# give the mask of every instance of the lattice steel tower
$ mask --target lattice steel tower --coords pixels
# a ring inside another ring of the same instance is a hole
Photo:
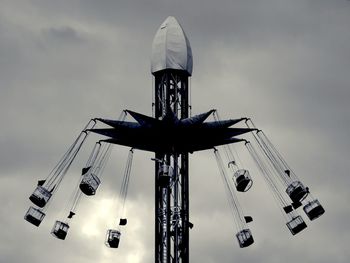
[[[174,17],[168,17],[159,28],[153,41],[152,52],[151,71],[155,79],[153,111],[154,119],[137,113],[128,111],[141,126],[145,128],[143,133],[144,139],[135,144],[127,144],[136,148],[155,152],[155,263],[189,263],[189,228],[193,226],[189,221],[189,159],[188,154],[196,151],[210,149],[216,146],[242,141],[233,137],[253,130],[248,128],[228,128],[243,119],[238,119],[210,122],[204,122],[215,110],[191,117],[189,113],[189,78],[192,74],[193,61],[190,44],[181,26]]]
[[[156,160],[163,160],[172,167],[173,174],[171,182],[165,184],[160,177],[162,166],[158,161],[155,166],[155,262],[189,262],[189,197],[188,174],[188,152],[155,152]],[[152,49],[152,62],[151,69],[155,79],[154,96],[154,112],[155,118],[160,120],[172,116],[172,112],[178,119],[184,119],[189,117],[189,98],[188,79],[192,72],[192,56],[190,44],[183,30],[175,18],[170,17],[163,22],[154,39]],[[170,136],[169,140],[173,140]]]

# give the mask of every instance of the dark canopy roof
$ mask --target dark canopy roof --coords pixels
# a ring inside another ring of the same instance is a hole
[[[244,118],[211,122],[204,122],[214,110],[188,118],[179,120],[170,109],[167,114],[162,120],[127,110],[127,111],[137,122],[131,122],[103,119],[96,119],[98,120],[112,127],[113,128],[93,129],[89,131],[110,137],[104,141],[111,143],[127,146],[138,149],[155,152],[179,152],[177,153],[192,152],[209,149],[216,146],[243,141],[234,137],[251,131],[254,129],[244,128],[229,128],[233,125],[245,119]]]

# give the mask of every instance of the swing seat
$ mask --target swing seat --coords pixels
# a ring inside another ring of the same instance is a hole
[[[66,223],[60,221],[56,221],[53,228],[51,232],[52,235],[57,238],[63,240],[66,238],[69,227],[70,226]]]
[[[234,174],[233,178],[237,191],[241,192],[245,192],[249,190],[251,187],[253,182],[250,176],[249,171],[244,169],[237,170]]]
[[[290,221],[286,224],[292,234],[295,235],[303,230],[307,227],[306,223],[304,221],[301,216],[296,216],[298,217],[295,217]]]
[[[237,239],[240,247],[241,248],[247,247],[254,243],[254,240],[251,232],[250,229],[244,229],[242,230],[236,234]]]
[[[121,218],[119,222],[120,227],[121,226],[123,226],[127,225],[127,218]]]
[[[47,203],[48,202],[52,195],[52,193],[48,190],[42,186],[38,185],[31,196],[29,198],[32,202],[32,203],[41,208],[43,208]]]
[[[24,217],[25,220],[38,227],[44,218],[45,217],[45,213],[44,213],[39,209],[33,208],[35,207],[30,206],[30,207]]]
[[[79,186],[79,187],[84,194],[88,196],[95,195],[98,188],[101,182],[99,178],[95,175],[91,173],[86,173],[88,174],[83,175],[83,178]]]
[[[171,167],[168,165],[164,164],[160,166],[159,175],[159,185],[163,188],[165,188],[169,186],[171,182],[171,178],[172,172]]]
[[[106,238],[106,242],[105,243],[108,247],[113,248],[118,248],[120,240],[121,233],[117,230],[109,229],[107,232]]]
[[[318,218],[319,217],[323,214],[324,214],[325,210],[324,209],[320,203],[316,198],[315,200],[308,202],[303,208],[304,211],[308,217],[311,221]]]
[[[303,185],[300,181],[294,181],[287,187],[286,192],[289,196],[291,200],[295,203],[299,203],[300,202],[306,198],[309,192],[309,189]]]

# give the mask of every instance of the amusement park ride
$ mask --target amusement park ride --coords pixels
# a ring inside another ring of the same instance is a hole
[[[252,157],[280,207],[289,230],[294,236],[308,226],[296,210],[302,206],[308,218],[313,221],[325,212],[318,200],[312,197],[308,188],[300,180],[262,130],[257,129],[251,119],[245,118],[221,120],[216,110],[190,117],[189,78],[192,74],[192,53],[190,44],[181,26],[174,17],[168,17],[160,26],[153,41],[152,52],[151,71],[155,80],[153,110],[152,117],[128,110],[123,111],[119,120],[96,118],[89,121],[80,134],[46,179],[40,180],[30,199],[35,206],[31,206],[25,216],[25,220],[38,227],[45,216],[49,202],[55,194],[86,139],[91,132],[108,137],[96,143],[84,168],[77,187],[74,193],[67,220],[56,221],[51,233],[58,239],[65,239],[72,219],[82,196],[94,196],[100,184],[101,174],[111,152],[111,145],[116,144],[131,147],[129,154],[120,191],[119,217],[119,228],[107,230],[106,245],[112,248],[118,248],[121,236],[121,226],[127,225],[127,220],[124,216],[124,210],[127,194],[134,150],[143,150],[155,153],[155,198],[155,263],[189,263],[189,229],[193,227],[189,219],[189,154],[203,150],[213,150],[237,229],[236,237],[240,248],[249,246],[255,242],[247,224],[254,220],[249,216],[245,216],[237,198],[237,192],[246,192],[252,187],[252,177],[237,161],[229,144],[243,143]],[[252,142],[236,136],[251,133]],[[219,148],[223,150],[228,160],[223,160]],[[126,116],[131,116],[135,121],[126,121]],[[233,174],[232,180],[227,171],[227,167]],[[96,128],[97,124],[107,125],[103,128]],[[242,123],[246,127],[231,127]],[[211,115],[214,121],[206,121]]]

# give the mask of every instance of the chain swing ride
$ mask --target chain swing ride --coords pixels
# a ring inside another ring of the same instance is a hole
[[[73,217],[83,196],[89,197],[95,195],[101,182],[103,170],[109,158],[114,144],[130,147],[120,189],[117,213],[119,223],[116,229],[108,229],[105,244],[111,248],[119,248],[122,227],[127,225],[128,221],[125,214],[125,207],[130,179],[134,150],[141,150],[155,153],[155,195],[155,263],[189,262],[189,230],[194,226],[189,220],[189,153],[205,150],[213,150],[236,228],[235,236],[241,249],[254,243],[253,235],[248,226],[254,219],[250,216],[245,216],[237,196],[250,190],[254,182],[249,172],[244,168],[236,150],[230,145],[234,143],[244,143],[246,149],[255,163],[286,220],[286,225],[293,236],[308,227],[298,211],[301,206],[310,221],[320,217],[325,211],[320,202],[311,195],[310,189],[303,184],[264,132],[256,127],[250,118],[221,120],[216,109],[194,116],[190,115],[191,105],[189,78],[192,74],[192,51],[188,40],[181,26],[174,17],[168,17],[159,28],[153,42],[152,51],[151,71],[155,79],[154,96],[152,106],[153,117],[125,109],[118,120],[97,118],[91,119],[45,180],[39,180],[34,192],[29,198],[33,204],[24,216],[25,220],[38,227],[47,213],[50,203],[90,133],[100,134],[108,138],[96,142],[70,199],[67,204],[68,216],[64,221],[57,220],[51,232],[54,237],[62,240],[66,238]],[[251,140],[236,137],[251,133]],[[246,127],[232,127],[243,122]],[[127,116],[133,117],[134,121],[125,121]],[[108,127],[96,128],[97,125],[107,125]],[[215,121],[206,121],[211,115]],[[221,150],[226,159],[222,158]]]

